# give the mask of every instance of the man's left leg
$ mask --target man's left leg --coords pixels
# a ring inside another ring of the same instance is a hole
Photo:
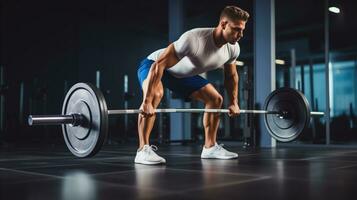
[[[207,84],[207,85],[196,91],[192,93],[190,97],[195,100],[201,101],[205,104],[205,108],[208,109],[220,109],[222,105],[223,101],[222,97],[216,90],[213,86],[212,84]],[[219,126],[220,121],[220,117],[218,113],[204,113],[203,122],[205,133],[205,144],[204,144],[206,148],[210,148],[216,144],[217,131]]]
[[[217,132],[220,122],[220,118],[219,114],[215,113],[204,113],[203,121],[205,132],[205,144],[202,151],[201,158],[227,159],[231,159],[239,157],[237,153],[227,151],[222,145],[218,145],[216,141],[217,136]],[[204,103],[206,109],[220,109],[222,105],[223,101],[222,97],[211,84],[208,84],[193,93],[189,96],[193,99],[200,101]]]

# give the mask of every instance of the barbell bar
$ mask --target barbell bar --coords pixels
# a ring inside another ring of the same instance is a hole
[[[77,126],[81,124],[81,120],[85,119],[78,112],[77,114],[65,115],[30,115],[28,118],[28,123],[30,126],[35,125],[53,125],[70,124],[73,126]],[[154,113],[229,113],[229,109],[174,109],[156,109]],[[277,111],[255,110],[240,110],[240,114],[274,114],[279,115],[283,118],[286,113]],[[126,109],[124,110],[108,110],[108,115],[113,115],[134,114],[138,114],[142,113],[142,110],[136,109]],[[310,112],[310,115],[324,115],[324,112]]]
[[[172,109],[157,109],[156,108],[155,113],[206,113],[229,113],[229,109],[174,109],[170,108]],[[279,111],[256,110],[247,110],[241,109],[239,114],[275,114],[284,116],[283,115],[285,114],[284,111],[279,112]],[[125,110],[108,110],[108,114],[110,115],[125,114],[138,114],[142,112],[141,110],[135,109],[127,109]],[[320,112],[314,111],[316,112],[310,112],[310,115],[324,115],[324,112]]]
[[[28,125],[53,125],[70,124],[74,126],[82,125],[80,121],[84,119],[80,113],[74,113],[76,114],[64,115],[30,115],[28,118]],[[229,109],[156,109],[154,113],[205,113],[203,112],[210,113],[229,113]],[[108,110],[107,114],[110,115],[137,114],[143,113],[138,109],[128,109],[124,110]],[[241,114],[247,113],[262,114],[274,114],[283,115],[283,112],[272,111],[258,110],[240,110]]]
[[[155,113],[205,113],[203,112],[210,113],[229,113],[229,110],[227,109],[183,109],[171,108],[169,109],[157,109],[156,108]],[[137,114],[141,113],[141,110],[135,109],[128,109],[126,110],[108,110],[108,114],[110,115],[123,114]],[[265,114],[283,114],[283,113],[275,111],[255,110],[240,110],[240,113],[244,114],[245,113]]]
[[[143,113],[138,109],[114,110],[108,110],[106,102],[103,95],[100,90],[90,83],[76,83],[67,93],[62,108],[62,115],[30,115],[28,118],[29,125],[62,125],[62,131],[68,149],[77,157],[89,157],[95,155],[100,149],[106,139],[108,130],[108,115],[135,114]],[[265,102],[264,110],[240,110],[240,114],[264,114],[264,121],[270,135],[279,141],[284,142],[289,142],[295,140],[309,124],[311,115],[324,115],[323,112],[310,111],[310,107],[306,98],[302,93],[294,89],[288,88],[280,88],[270,93]],[[167,109],[156,109],[154,113],[229,113],[229,109],[180,109],[171,108]]]

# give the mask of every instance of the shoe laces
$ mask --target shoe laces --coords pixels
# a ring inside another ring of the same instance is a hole
[[[149,145],[151,146],[148,146],[143,150],[149,154],[155,154],[155,151],[159,150],[158,149],[158,147],[154,145]]]
[[[150,145],[147,150],[148,154],[152,156],[157,157],[158,155],[154,152],[158,150],[158,147],[154,145]]]
[[[158,150],[158,147],[154,145],[151,145],[149,146],[151,150],[156,151]]]
[[[158,147],[154,145],[149,145],[151,146],[147,145],[146,146],[143,150],[145,151],[149,151],[150,153],[151,149],[153,151],[157,151],[158,149]]]
[[[224,144],[217,144],[216,146],[218,150],[220,150],[225,149],[223,148]]]

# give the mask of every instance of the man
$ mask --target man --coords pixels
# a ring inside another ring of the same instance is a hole
[[[220,109],[223,101],[222,97],[213,86],[206,79],[202,78],[199,74],[219,68],[224,68],[224,84],[229,97],[229,116],[234,116],[239,114],[240,110],[238,104],[238,75],[235,62],[240,52],[240,48],[238,43],[239,39],[243,37],[243,32],[249,15],[246,11],[234,6],[226,6],[221,13],[218,26],[214,28],[198,28],[187,31],[176,41],[171,44],[167,47],[154,52],[141,62],[138,71],[138,77],[143,93],[143,101],[140,108],[142,112],[138,117],[139,147],[135,159],[135,163],[146,164],[160,164],[167,161],[155,153],[158,147],[150,146],[149,138],[155,119],[155,110],[159,104],[163,95],[163,87],[167,87],[175,93],[183,98],[188,98],[200,101],[204,103],[206,109]],[[213,113],[204,113],[203,121],[205,134],[205,143],[202,151],[201,158],[227,159],[231,159],[239,157],[237,153],[229,152],[216,142],[217,131],[220,121],[219,114]]]

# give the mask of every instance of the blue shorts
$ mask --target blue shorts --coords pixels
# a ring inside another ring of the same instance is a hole
[[[179,97],[185,99],[185,100],[189,100],[189,96],[194,92],[200,89],[209,83],[209,81],[205,79],[198,75],[197,75],[190,77],[181,78],[177,78],[173,76],[167,71],[165,69],[163,76],[161,80],[163,84],[163,86],[169,89]],[[138,68],[137,73],[138,78],[141,88],[142,88],[143,81],[147,78],[149,72],[152,64],[155,61],[147,59],[144,59],[140,64]]]

